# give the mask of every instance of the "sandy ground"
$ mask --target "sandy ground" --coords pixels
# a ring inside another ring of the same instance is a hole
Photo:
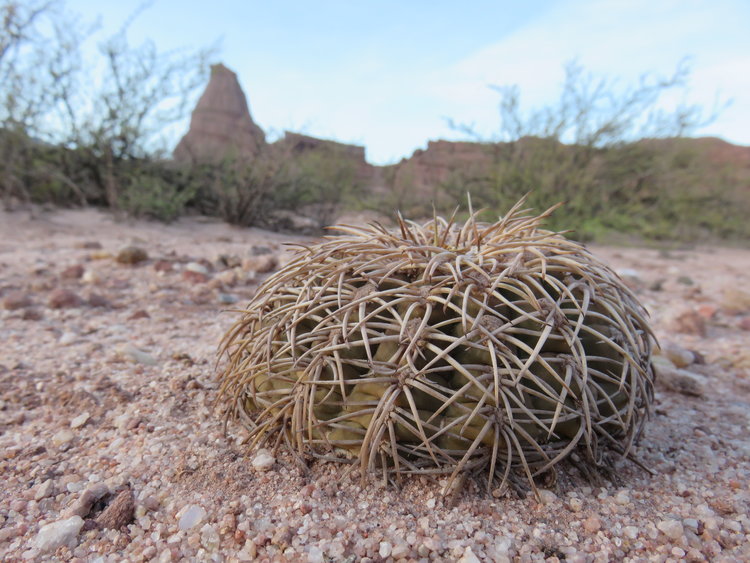
[[[227,437],[214,408],[216,346],[235,316],[225,310],[245,304],[268,269],[285,260],[283,242],[295,238],[191,218],[169,226],[145,222],[118,223],[105,213],[86,211],[0,213],[0,531],[0,559],[103,561],[562,561],[748,561],[750,553],[750,250],[715,248],[672,250],[596,247],[592,250],[622,274],[650,311],[657,335],[673,363],[660,359],[665,376],[658,386],[654,414],[635,453],[654,473],[653,477],[630,462],[618,462],[617,478],[594,485],[574,474],[563,475],[540,496],[489,495],[471,482],[452,508],[439,497],[440,485],[423,478],[410,479],[400,491],[374,482],[362,490],[356,471],[346,475],[342,467],[318,462],[305,472],[284,453],[264,472],[252,466],[257,454],[240,445],[244,431],[230,425]],[[114,258],[128,244],[146,250],[149,259],[130,265]]]

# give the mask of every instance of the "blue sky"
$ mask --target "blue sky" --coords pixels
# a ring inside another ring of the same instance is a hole
[[[238,74],[254,119],[273,139],[286,129],[366,146],[368,161],[379,164],[394,162],[425,146],[430,139],[465,139],[447,125],[447,118],[472,125],[487,139],[498,131],[497,93],[489,86],[518,84],[525,108],[555,101],[564,75],[563,64],[575,58],[589,71],[632,83],[645,72],[670,74],[684,57],[691,56],[692,68],[687,101],[712,108],[717,98],[732,101],[714,122],[695,134],[717,136],[738,144],[750,145],[750,8],[748,0],[587,0],[473,1],[413,0],[345,1],[339,0],[295,1],[217,0],[213,2],[182,0],[154,0],[133,22],[128,33],[132,44],[150,37],[160,50],[201,47],[220,41],[219,60]],[[143,3],[139,0],[104,3],[92,0],[69,0],[66,6],[90,20],[101,17],[101,37],[118,29]]]

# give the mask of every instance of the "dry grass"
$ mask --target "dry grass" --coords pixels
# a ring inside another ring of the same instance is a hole
[[[616,275],[580,245],[538,226],[554,209],[537,216],[526,215],[520,202],[495,224],[479,223],[474,216],[462,226],[438,217],[423,225],[403,220],[395,232],[377,225],[336,227],[344,234],[301,249],[294,260],[265,282],[221,345],[229,360],[221,379],[221,396],[229,416],[238,417],[250,430],[252,443],[283,444],[297,454],[359,465],[363,479],[373,471],[398,482],[405,474],[450,475],[449,488],[454,490],[470,475],[485,475],[488,484],[530,482],[574,453],[591,468],[601,467],[604,450],[627,455],[645,420],[653,394],[653,373],[650,362],[653,340],[642,306]]]

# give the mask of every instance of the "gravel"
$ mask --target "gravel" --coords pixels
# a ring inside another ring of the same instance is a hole
[[[358,471],[320,461],[306,465],[284,452],[249,450],[238,425],[225,426],[216,412],[215,352],[220,338],[236,318],[229,310],[247,301],[265,275],[288,258],[280,243],[306,239],[236,228],[194,217],[167,226],[145,222],[118,222],[95,210],[0,213],[0,439],[0,559],[82,561],[540,561],[735,561],[750,560],[750,352],[741,323],[750,313],[750,251],[725,248],[700,248],[662,253],[653,249],[593,247],[593,251],[626,275],[651,314],[657,335],[667,350],[663,367],[686,372],[701,386],[658,384],[654,413],[634,453],[653,475],[633,463],[617,460],[615,473],[590,481],[574,468],[559,472],[557,481],[545,481],[539,499],[507,490],[486,491],[486,484],[470,480],[453,505],[440,498],[442,479],[413,478],[385,488],[374,475],[363,488]],[[141,250],[118,262],[115,258],[124,246]],[[109,304],[95,307],[82,296],[98,295]],[[111,506],[107,526],[96,524]],[[199,275],[186,280],[184,271]]]

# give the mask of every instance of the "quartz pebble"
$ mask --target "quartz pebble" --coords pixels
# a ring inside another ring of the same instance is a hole
[[[543,505],[549,505],[555,503],[558,499],[557,495],[553,492],[549,490],[545,489],[539,489],[538,493],[540,501]]]
[[[568,504],[571,510],[575,512],[576,512],[580,511],[583,507],[583,502],[580,498],[574,497],[573,497],[569,499]]]
[[[188,530],[200,524],[205,518],[207,514],[205,510],[201,506],[195,505],[189,505],[187,508],[181,517],[180,517],[178,525],[180,530]]]
[[[75,434],[71,430],[67,429],[62,429],[53,435],[52,440],[52,444],[57,447],[66,444],[75,438]]]
[[[664,344],[661,349],[662,355],[668,359],[678,368],[684,368],[694,363],[695,359],[693,352],[673,343],[669,342]]]
[[[660,385],[671,390],[685,395],[697,397],[704,396],[707,382],[705,376],[683,369],[676,368],[663,363],[655,363],[657,375],[657,380]]]
[[[190,262],[185,265],[185,270],[188,271],[200,274],[207,275],[209,274],[209,269],[202,264],[195,262]]]
[[[460,563],[480,563],[480,559],[475,555],[471,547],[467,546],[464,551],[462,557],[457,561]]]
[[[620,490],[615,496],[615,502],[619,505],[628,505],[631,501],[629,493],[627,490]]]
[[[385,542],[380,542],[379,547],[379,553],[380,557],[384,558],[384,559],[389,557],[391,555],[392,551],[392,545],[388,542],[383,541]]]
[[[155,365],[159,363],[154,357],[147,352],[140,349],[130,344],[122,346],[117,350],[120,356],[133,362],[145,365]]]
[[[664,535],[673,540],[679,540],[683,535],[684,531],[682,523],[679,521],[669,519],[671,520],[664,520],[657,523],[656,526]]]
[[[253,459],[252,464],[253,468],[259,471],[266,471],[270,469],[275,463],[275,459],[268,450],[264,449],[259,449],[256,453]]]
[[[85,518],[89,513],[94,503],[97,499],[93,493],[89,490],[84,490],[75,501],[63,514],[69,517],[72,516],[78,516]]]
[[[34,495],[34,500],[40,500],[47,497],[53,496],[56,492],[56,488],[54,483],[50,478],[41,484],[37,489]]]
[[[220,536],[214,527],[209,524],[205,524],[201,529],[201,545],[210,553],[216,551],[220,544]]]
[[[60,337],[58,341],[59,345],[66,346],[72,344],[78,340],[78,335],[74,332],[64,332]]]
[[[84,523],[83,519],[79,516],[72,516],[72,517],[45,525],[41,527],[36,537],[35,542],[36,548],[43,552],[53,551],[59,547],[64,546],[73,547],[76,543],[77,537]]]
[[[79,428],[85,425],[87,421],[88,421],[90,417],[90,413],[84,412],[72,419],[69,426],[73,429]]]

